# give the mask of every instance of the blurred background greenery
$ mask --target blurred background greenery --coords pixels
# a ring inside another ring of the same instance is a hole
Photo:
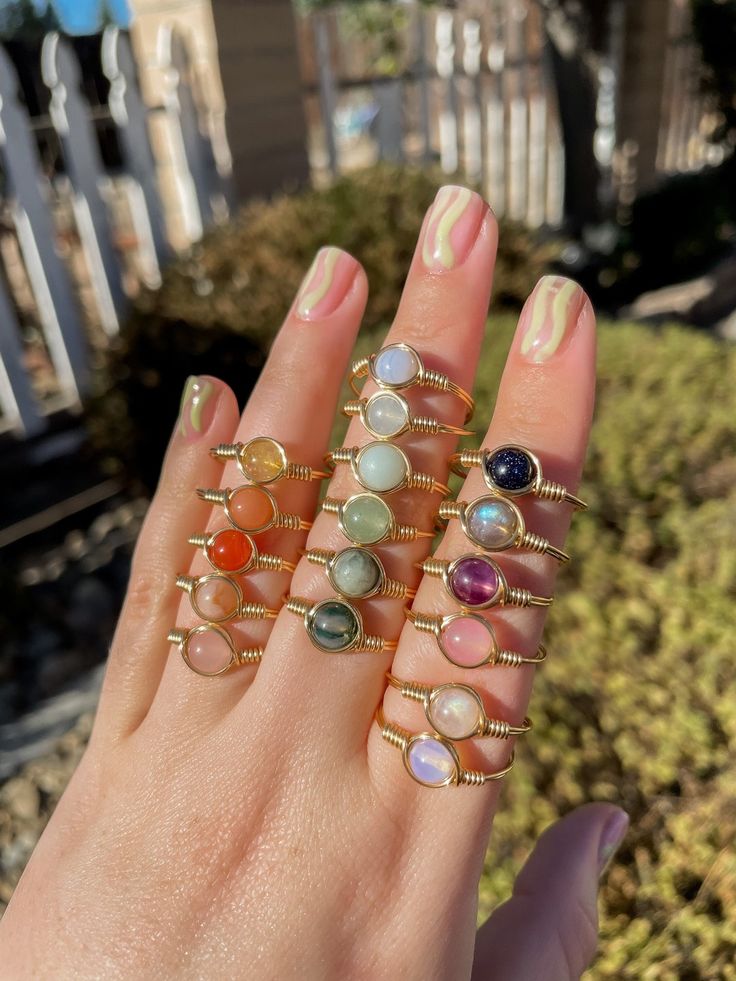
[[[631,815],[631,830],[603,883],[600,956],[588,975],[591,979],[736,979],[736,772],[731,751],[736,737],[736,695],[732,669],[736,603],[736,352],[732,346],[736,204],[733,146],[736,141],[736,3],[694,0],[688,9],[701,57],[699,83],[709,111],[695,122],[717,154],[697,167],[664,176],[629,199],[596,199],[594,216],[572,210],[554,227],[502,216],[499,258],[485,354],[475,389],[481,418],[487,418],[519,308],[540,274],[558,270],[579,277],[601,310],[598,404],[582,495],[592,506],[573,525],[568,547],[577,560],[562,574],[546,637],[552,654],[538,676],[532,706],[535,736],[520,747],[518,764],[506,789],[481,887],[481,916],[508,895],[515,874],[542,828],[586,799],[619,801]],[[367,270],[371,294],[358,352],[377,348],[396,307],[422,216],[439,184],[468,174],[448,175],[435,158],[421,164],[384,162],[334,175],[317,174],[308,186],[249,196],[229,221],[211,228],[164,269],[160,287],[140,289],[121,330],[96,352],[94,386],[83,408],[85,440],[77,455],[116,487],[116,513],[102,512],[91,529],[101,542],[136,525],[155,484],[185,376],[206,370],[227,380],[244,399],[257,377],[276,330],[316,249],[328,241],[355,253]],[[12,721],[77,678],[81,661],[66,663],[46,637],[55,630],[69,647],[90,636],[85,671],[101,661],[127,570],[91,565],[78,602],[103,624],[98,631],[81,616],[69,623],[63,592],[82,588],[59,573],[59,591],[31,590],[33,568],[54,568],[49,543],[35,539],[27,554],[12,553],[22,574],[4,566],[0,676]],[[0,900],[6,900],[88,737],[90,713],[77,710],[74,724],[52,751],[7,770],[0,792]],[[400,71],[407,5],[375,3],[350,6],[351,30],[369,34],[378,74],[390,78]],[[541,4],[546,16],[572,18],[598,71],[606,61],[614,3],[576,4]],[[101,618],[98,596],[83,592],[103,576],[113,597]],[[47,643],[56,668],[31,669]],[[66,556],[83,547],[64,524]],[[23,625],[33,612],[35,634],[30,640]],[[683,304],[671,304],[672,288],[681,292]]]

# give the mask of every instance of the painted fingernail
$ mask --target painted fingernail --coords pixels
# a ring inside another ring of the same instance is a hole
[[[566,278],[557,276],[544,276],[537,284],[522,313],[521,322],[521,354],[532,363],[544,363],[565,346],[574,332],[586,301],[586,294],[578,284]]]
[[[617,809],[615,813],[610,817],[604,826],[599,842],[598,863],[599,875],[603,874],[623,840],[629,827],[629,818],[625,811]]]
[[[434,271],[450,270],[460,265],[467,257],[478,235],[487,206],[481,197],[468,189],[460,186],[447,185],[440,188],[431,207],[422,245],[422,259],[427,269]]]
[[[296,313],[302,320],[313,321],[323,318],[335,312],[345,298],[354,280],[358,267],[357,261],[349,254],[335,247],[326,247],[319,250],[299,289],[296,302]]]
[[[189,441],[194,441],[207,431],[214,416],[217,390],[214,384],[208,379],[196,376],[190,376],[185,384],[181,400],[178,427],[180,435]]]

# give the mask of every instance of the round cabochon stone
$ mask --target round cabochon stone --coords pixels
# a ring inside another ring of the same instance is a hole
[[[421,783],[436,787],[444,784],[456,773],[456,766],[455,761],[449,749],[440,741],[431,737],[413,740],[409,745],[406,752],[406,759],[409,770]]]
[[[411,351],[395,345],[390,345],[381,350],[374,360],[374,374],[378,380],[392,386],[400,386],[405,385],[414,380],[419,370],[419,363],[415,354]]]
[[[351,598],[360,598],[372,594],[379,584],[381,576],[381,570],[377,559],[371,552],[358,548],[347,548],[340,552],[334,559],[331,570],[333,584],[338,592]]]

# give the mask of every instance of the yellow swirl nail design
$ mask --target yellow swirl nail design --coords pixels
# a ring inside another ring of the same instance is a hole
[[[531,305],[521,344],[521,354],[536,363],[545,362],[557,351],[568,332],[575,325],[584,301],[583,290],[573,281],[562,277],[546,276],[539,281],[531,300]]]
[[[339,249],[329,247],[318,252],[306,277],[300,292],[297,309],[300,316],[307,316],[327,294],[333,282],[336,264],[341,254]]]
[[[465,213],[474,196],[471,191],[464,187],[446,186],[439,190],[433,205],[422,248],[422,258],[428,268],[439,266],[449,270],[457,264],[459,258],[455,251],[451,238],[452,233]]]
[[[185,384],[180,407],[180,417],[179,426],[182,436],[190,436],[201,433],[203,422],[203,411],[214,390],[213,385],[208,381],[197,376],[190,376]]]

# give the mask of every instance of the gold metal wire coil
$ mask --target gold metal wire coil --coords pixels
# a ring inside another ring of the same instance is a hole
[[[361,377],[367,374],[368,372],[370,360],[368,357],[364,357],[353,362],[351,372],[357,377]]]
[[[505,604],[519,607],[538,606],[546,607],[551,605],[553,601],[553,597],[541,597],[533,595],[530,590],[517,587],[508,587],[505,598]]]
[[[210,452],[212,456],[225,459],[230,458],[237,458],[239,450],[242,444],[232,443],[221,443],[211,449]]]
[[[431,474],[419,472],[412,472],[407,478],[406,486],[410,489],[417,489],[430,492],[436,492],[445,495],[449,494],[449,488],[435,479]]]
[[[419,537],[434,537],[432,533],[423,532],[419,532],[416,527],[412,526],[397,524],[391,536],[392,541],[401,543],[414,541]]]
[[[439,559],[432,557],[428,557],[419,564],[420,568],[427,574],[433,576],[442,577],[444,572],[448,565],[446,560]]]
[[[430,633],[436,636],[441,632],[441,618],[436,616],[422,613],[418,613],[410,609],[406,609],[406,614],[411,623],[419,630]]]
[[[386,721],[380,706],[376,714],[376,719],[381,730],[382,737],[388,742],[399,749],[403,752],[407,745],[409,736],[408,732],[396,724]]]
[[[188,631],[178,628],[172,628],[167,635],[167,640],[172,643],[179,645],[183,644],[187,636]]]
[[[298,616],[305,617],[311,609],[313,604],[309,601],[303,598],[295,596],[289,596],[286,602],[286,606],[289,611],[298,615]]]
[[[372,635],[363,634],[360,643],[359,648],[361,652],[372,653],[382,653],[386,651],[391,651],[396,649],[396,642],[386,642],[383,637]]]
[[[262,647],[254,647],[235,651],[234,656],[236,663],[241,665],[258,663],[262,660],[264,652]]]
[[[310,563],[322,566],[327,566],[335,554],[333,550],[318,548],[314,548],[312,549],[304,550],[302,554],[307,558]]]
[[[463,508],[458,501],[445,499],[440,504],[438,514],[441,519],[448,520],[455,518],[460,518],[463,512]]]
[[[361,399],[354,399],[346,402],[343,406],[341,411],[345,416],[350,417],[355,416],[360,414],[362,406],[365,402]]]
[[[204,548],[208,541],[208,536],[204,534],[197,534],[195,535],[191,535],[188,539],[188,543],[195,546]]]
[[[220,489],[208,488],[197,488],[196,492],[199,498],[204,501],[224,505],[227,500],[229,491]]]
[[[518,667],[525,664],[535,664],[542,663],[547,657],[547,651],[544,645],[540,644],[535,655],[531,657],[526,657],[518,652],[509,650],[500,650],[494,663],[499,666]]]
[[[542,500],[548,500],[557,503],[565,502],[574,504],[581,509],[586,509],[587,505],[579,499],[568,493],[568,492],[563,484],[544,479],[539,479],[534,486],[534,493]]]
[[[387,678],[391,684],[400,691],[401,695],[407,698],[422,702],[428,697],[432,689],[429,685],[416,681],[402,681],[389,673]]]
[[[288,513],[279,512],[275,517],[273,527],[291,530],[308,530],[312,527],[312,523],[303,520],[299,515]]]
[[[324,474],[320,471],[316,471],[307,465],[288,462],[283,476],[287,479],[306,482],[311,481],[313,478],[322,479],[329,475]]]
[[[179,574],[176,579],[175,584],[179,588],[185,590],[189,590],[193,586],[196,581],[194,578],[183,574]]]
[[[489,775],[476,771],[463,769],[459,772],[457,783],[461,785],[480,786],[489,780],[497,779],[509,771],[504,769],[503,774],[495,775]]]
[[[329,513],[338,514],[340,509],[341,502],[336,499],[326,496],[322,502],[322,510]]]
[[[512,733],[512,727],[508,722],[498,719],[486,718],[480,735],[486,737],[495,738],[504,740],[509,739]]]
[[[454,387],[445,374],[433,369],[429,369],[421,367],[418,378],[419,383],[434,390],[441,391],[448,391]]]
[[[332,466],[337,463],[350,463],[352,460],[353,452],[353,448],[349,447],[340,447],[332,450],[325,455],[325,462],[328,466]]]
[[[413,599],[416,593],[416,591],[408,587],[404,582],[386,577],[380,591],[380,595],[386,598],[395,599]]]
[[[463,467],[467,469],[474,466],[481,466],[484,456],[484,451],[481,449],[472,449],[470,450],[464,450],[459,453],[453,455],[453,459],[457,461]]]
[[[519,547],[528,549],[533,552],[540,554],[546,554],[551,556],[561,562],[567,562],[571,559],[568,554],[550,543],[549,540],[538,534],[526,531],[519,543]]]

